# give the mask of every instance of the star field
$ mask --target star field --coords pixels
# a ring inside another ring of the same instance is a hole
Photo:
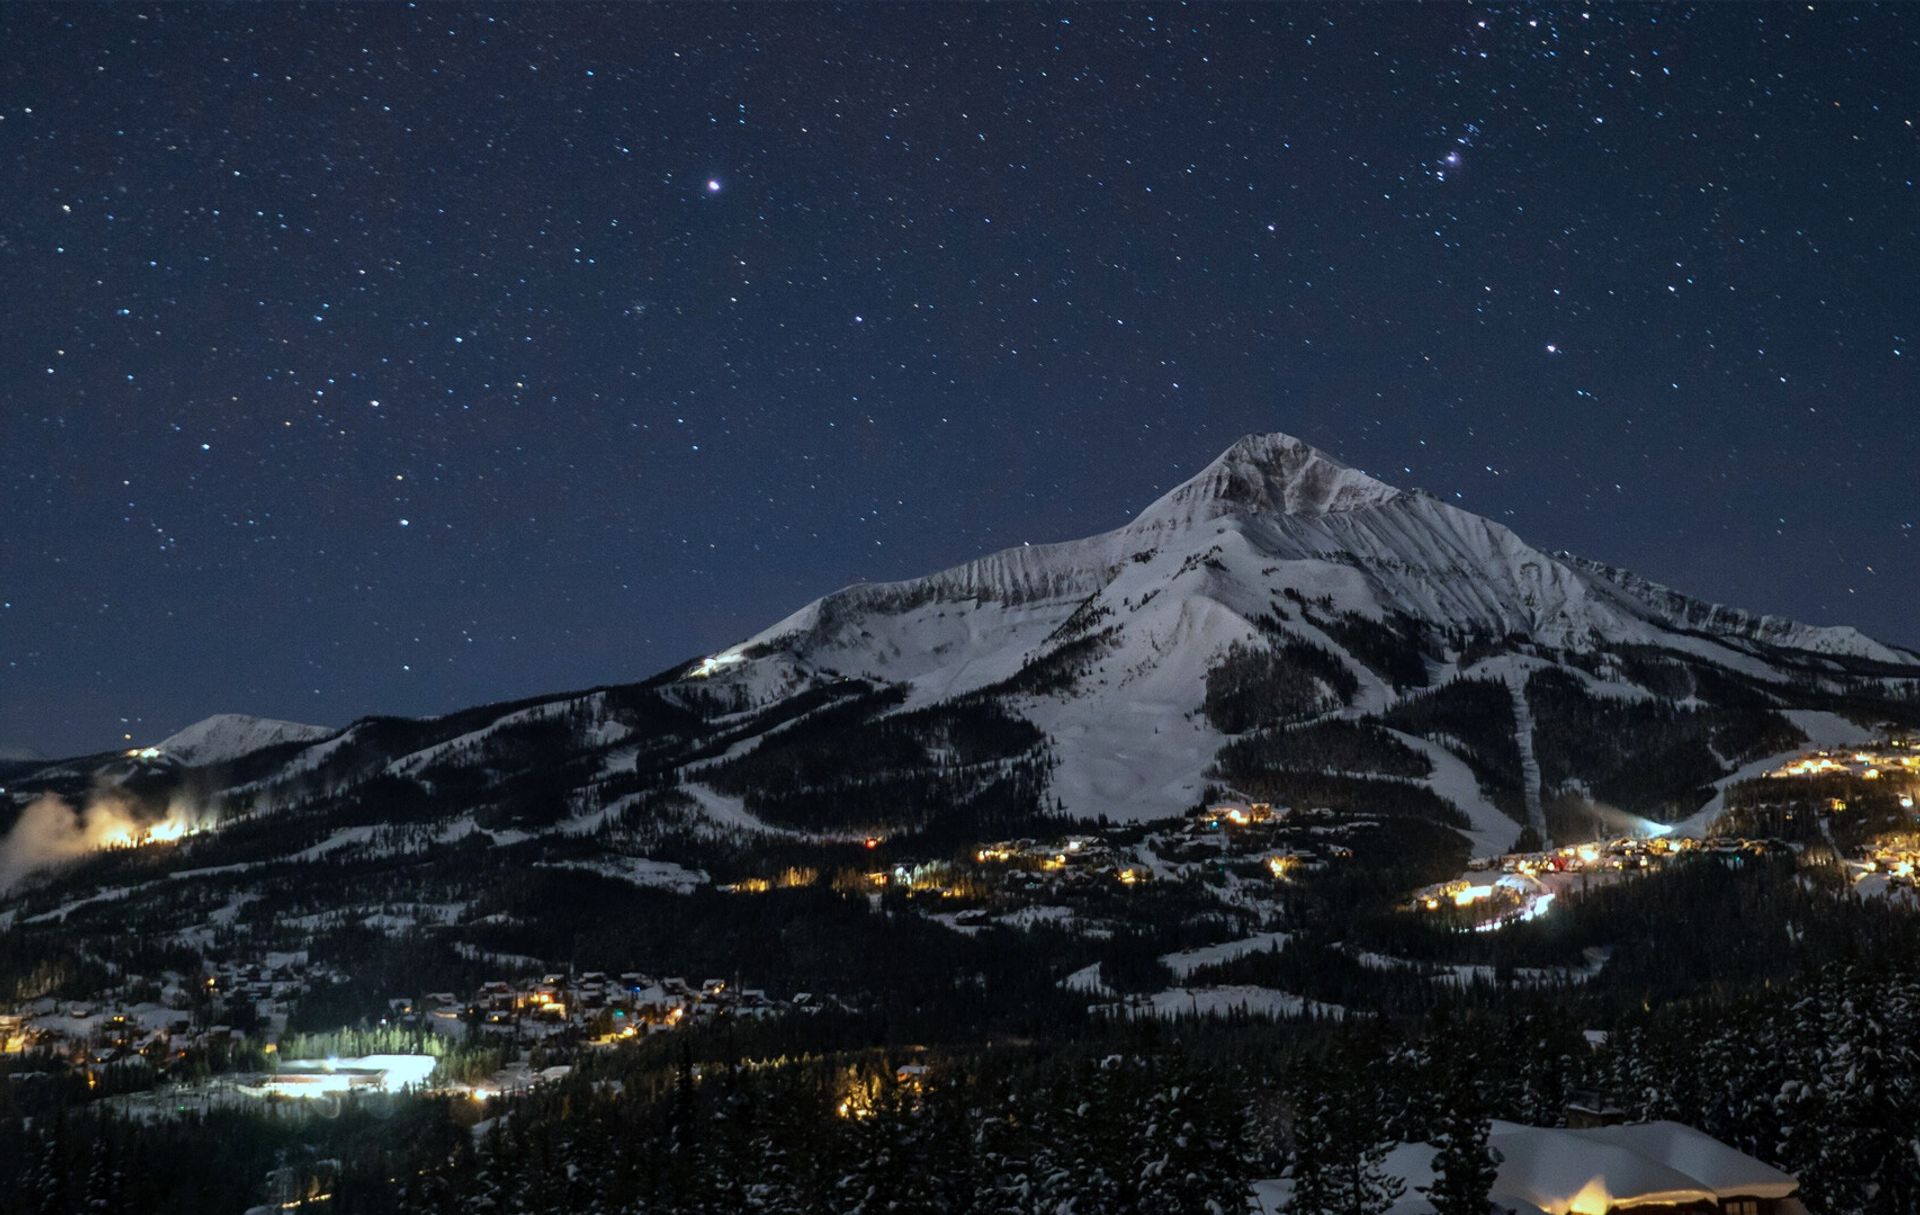
[[[154,737],[217,710],[335,723],[636,678],[742,637],[847,581],[915,576],[1011,543],[1072,538],[1116,526],[1246,431],[1287,430],[1400,486],[1420,486],[1553,547],[1613,562],[1702,597],[1920,643],[1913,469],[1918,447],[1920,24],[1901,6],[746,6],[14,6],[3,14],[0,432],[0,740],[59,754]]]

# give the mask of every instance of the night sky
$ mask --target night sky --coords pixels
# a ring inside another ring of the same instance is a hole
[[[0,9],[0,741],[60,754],[155,738],[216,710],[332,724],[637,678],[737,639],[846,582],[914,576],[1014,543],[1079,537],[1116,526],[1246,431],[1286,430],[1401,486],[1421,486],[1552,547],[1611,561],[1700,596],[1920,643],[1914,470],[1920,450],[1919,9],[1817,5],[1535,7],[359,7],[6,5]]]

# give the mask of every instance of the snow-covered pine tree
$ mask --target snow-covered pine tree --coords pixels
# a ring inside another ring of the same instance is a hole
[[[561,1129],[560,1150],[561,1175],[558,1181],[559,1190],[564,1196],[564,1209],[571,1215],[615,1215],[608,1197],[608,1184],[612,1171],[611,1154],[613,1150],[608,1130],[601,1119],[584,1114],[568,1120]]]
[[[928,1210],[928,1182],[916,1159],[913,1144],[917,1112],[898,1087],[882,1077],[870,1077],[864,1094],[851,1101],[843,1123],[850,1148],[845,1169],[836,1184],[836,1209],[851,1215],[881,1215]]]
[[[776,1070],[772,1079],[757,1081],[750,1086],[746,1099],[753,1104],[746,1131],[752,1166],[744,1180],[743,1212],[769,1213],[803,1209],[795,1183],[797,1144],[790,1124],[797,1118],[816,1118],[820,1114],[807,1104],[808,1093]]]
[[[745,1083],[737,1067],[730,1067],[719,1081],[719,1091],[706,1118],[704,1162],[701,1201],[716,1211],[737,1212],[748,1209],[748,1196],[755,1172],[754,1148],[757,1140],[752,1099],[745,1090]]]
[[[1388,1144],[1379,1136],[1377,1113],[1346,1066],[1313,1065],[1304,1069],[1296,1084],[1292,1197],[1288,1215],[1382,1215],[1404,1192],[1404,1182],[1385,1173],[1383,1166]]]
[[[1035,1176],[1035,1154],[1028,1132],[1033,1120],[1033,1106],[1025,1093],[1004,1078],[980,1090],[978,1099],[968,1112],[972,1149],[979,1186],[974,1201],[978,1215],[1027,1215],[1037,1209],[1038,1194]]]
[[[510,1122],[502,1118],[491,1127],[479,1147],[477,1165],[468,1192],[467,1209],[477,1215],[510,1215],[518,1209],[522,1161],[517,1138],[512,1131]]]
[[[103,1120],[98,1130],[93,1157],[86,1182],[84,1210],[91,1215],[114,1215],[122,1209],[122,1180],[114,1139],[112,1122]]]
[[[71,1208],[67,1171],[67,1153],[68,1131],[65,1112],[57,1113],[51,1127],[40,1134],[33,1165],[26,1177],[22,1178],[18,1193],[22,1201],[20,1210],[38,1215],[68,1215]]]
[[[1033,1129],[1037,1209],[1050,1215],[1069,1215],[1127,1209],[1134,1186],[1135,1153],[1127,1131],[1131,1124],[1130,1098],[1120,1069],[1085,1061],[1055,1075],[1044,1091]]]
[[[1434,1142],[1435,1181],[1426,1192],[1438,1215],[1486,1215],[1490,1190],[1497,1176],[1497,1157],[1487,1143],[1491,1124],[1484,1096],[1474,1073],[1463,1066],[1455,1068],[1442,1091],[1442,1106]]]
[[[1228,1116],[1223,1094],[1199,1082],[1192,1069],[1175,1069],[1175,1074],[1152,1094],[1147,1107],[1144,1134],[1145,1161],[1140,1171],[1139,1203],[1144,1210],[1192,1215],[1225,1215],[1243,1208],[1251,1176],[1241,1146],[1237,1120]]]
[[[909,1150],[914,1153],[927,1177],[931,1209],[946,1215],[978,1215],[987,1208],[988,1188],[975,1151],[976,1141],[973,1131],[978,1079],[951,1069],[925,1077]]]

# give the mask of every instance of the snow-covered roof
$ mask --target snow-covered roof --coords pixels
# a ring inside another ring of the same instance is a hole
[[[1790,1175],[1738,1151],[1697,1130],[1670,1120],[1649,1123],[1600,1127],[1579,1133],[1620,1146],[1680,1171],[1713,1189],[1718,1197],[1784,1198],[1796,1192],[1798,1182]]]
[[[1657,1204],[1712,1203],[1731,1197],[1785,1198],[1797,1191],[1794,1178],[1691,1128],[1669,1121],[1584,1129],[1535,1128],[1495,1121],[1488,1141],[1503,1157],[1493,1189],[1496,1205],[1523,1202],[1550,1215],[1577,1215]]]
[[[1494,1186],[1496,1204],[1508,1196],[1526,1201],[1551,1215],[1607,1211],[1615,1207],[1716,1201],[1716,1192],[1689,1176],[1630,1149],[1585,1138],[1577,1131],[1497,1124],[1488,1142],[1503,1157]]]

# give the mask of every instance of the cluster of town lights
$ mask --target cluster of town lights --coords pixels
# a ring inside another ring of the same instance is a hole
[[[1880,780],[1888,770],[1901,770],[1911,773],[1920,773],[1920,755],[1905,747],[1901,740],[1888,743],[1888,751],[1856,751],[1849,755],[1818,751],[1791,762],[1767,774],[1774,778],[1809,777],[1851,772],[1866,780]],[[1897,750],[1903,754],[1891,754]]]

